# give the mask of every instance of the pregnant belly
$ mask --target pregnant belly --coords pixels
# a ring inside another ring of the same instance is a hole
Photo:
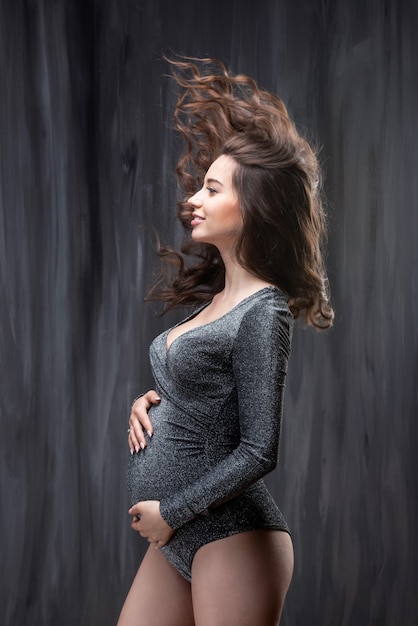
[[[154,429],[154,434],[151,438],[147,438],[147,445],[145,449],[130,456],[127,471],[127,480],[129,500],[131,505],[143,500],[160,500],[164,497],[174,493],[199,478],[208,468],[206,452],[207,446],[206,437],[206,429],[202,429],[202,423],[196,423],[190,415],[183,414],[166,400],[163,400],[160,405],[156,405],[151,409],[150,414]]]

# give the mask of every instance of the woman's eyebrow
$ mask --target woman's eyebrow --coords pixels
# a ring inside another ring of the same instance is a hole
[[[224,185],[218,180],[213,178],[209,178],[206,180],[206,184],[212,183],[210,184],[216,183],[222,186]]]

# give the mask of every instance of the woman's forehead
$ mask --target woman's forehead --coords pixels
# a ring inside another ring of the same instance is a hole
[[[232,180],[232,175],[236,165],[233,159],[227,155],[220,155],[211,165],[208,170],[206,174],[206,180],[211,178],[216,180],[225,185],[229,185]]]

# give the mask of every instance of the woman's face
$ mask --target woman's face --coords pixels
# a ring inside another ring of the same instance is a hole
[[[193,209],[191,224],[193,240],[203,243],[214,244],[220,251],[231,249],[235,244],[242,229],[243,222],[238,199],[232,183],[232,177],[236,164],[230,156],[222,155],[213,162],[206,174],[203,186],[188,202]]]

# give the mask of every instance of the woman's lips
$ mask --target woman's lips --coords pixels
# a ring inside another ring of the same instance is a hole
[[[201,217],[196,215],[192,215],[193,219],[191,221],[191,225],[194,226],[195,226],[205,221],[204,218]]]

